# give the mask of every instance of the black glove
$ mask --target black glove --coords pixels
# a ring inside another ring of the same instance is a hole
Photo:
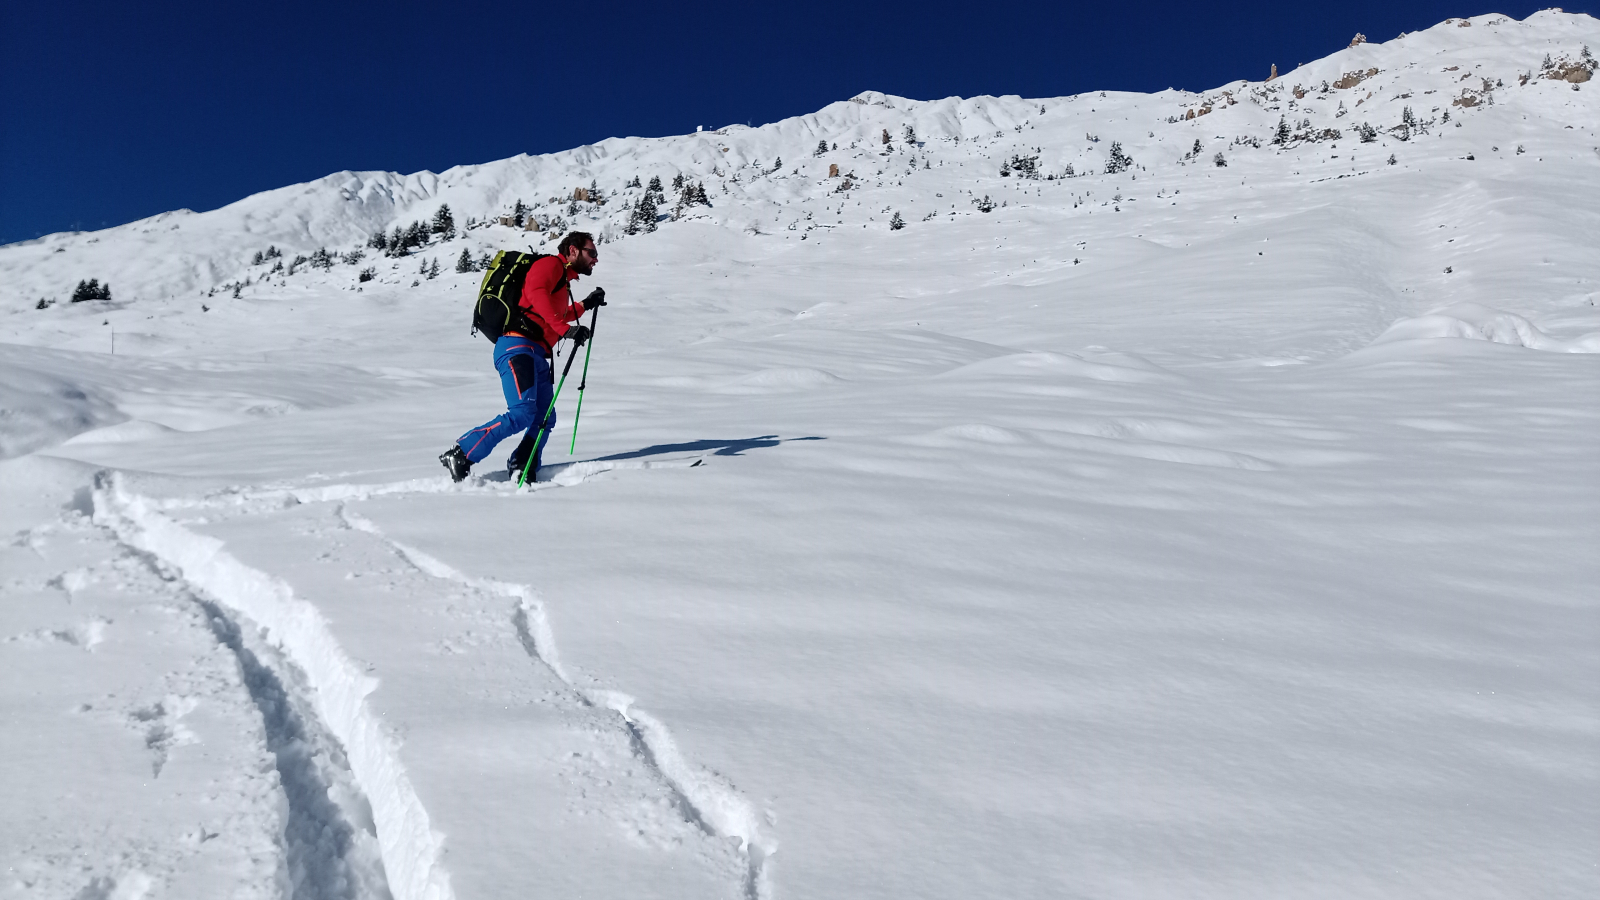
[[[586,326],[580,324],[571,326],[564,335],[564,337],[572,340],[574,348],[581,347],[588,340],[591,335],[591,330]]]
[[[596,287],[588,296],[583,299],[582,304],[586,311],[597,307],[606,305],[604,288]]]

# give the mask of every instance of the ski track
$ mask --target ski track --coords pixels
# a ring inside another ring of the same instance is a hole
[[[759,814],[735,787],[724,778],[690,762],[679,749],[667,726],[654,716],[634,708],[635,698],[619,691],[581,688],[562,666],[549,619],[536,592],[527,586],[468,575],[424,552],[385,535],[374,523],[352,512],[342,503],[337,513],[348,527],[380,539],[417,570],[430,577],[453,582],[473,590],[513,601],[511,623],[530,658],[547,668],[565,684],[579,704],[613,710],[626,730],[638,756],[668,786],[684,819],[712,836],[737,838],[747,863],[742,893],[749,900],[769,900],[772,894],[766,861],[778,848],[761,830]]]
[[[358,484],[344,483],[316,486],[296,486],[232,487],[200,497],[141,498],[150,510],[159,512],[214,508],[240,508],[247,512],[256,508],[267,510],[308,503],[357,501],[387,496],[451,493],[486,494],[513,497],[526,493],[577,485],[596,475],[611,471],[694,467],[702,462],[702,455],[660,460],[585,461],[546,466],[542,470],[554,470],[546,480],[517,487],[504,480],[489,480],[477,475],[457,484],[440,477],[419,478],[378,484]]]
[[[333,803],[307,745],[308,721],[294,712],[296,705],[309,709],[344,750],[356,788],[370,806],[381,858],[366,896],[402,900],[454,900],[447,873],[439,862],[441,844],[399,758],[398,747],[364,699],[377,685],[341,649],[319,610],[281,582],[242,564],[223,550],[223,542],[189,531],[162,514],[145,498],[125,491],[116,472],[97,475],[93,491],[94,521],[112,531],[120,541],[182,579],[208,611],[214,632],[238,656],[251,692],[262,712],[291,807],[286,840],[297,856],[295,898],[355,896],[358,881],[341,852],[349,847],[352,829]],[[245,641],[244,621],[263,627],[270,643],[307,681],[294,697],[288,686],[297,680],[274,671]]]
[[[213,633],[238,659],[244,683],[262,715],[267,746],[275,758],[281,787],[289,803],[283,833],[293,900],[335,900],[390,896],[381,864],[365,866],[357,842],[359,833],[333,796],[340,787],[366,802],[355,785],[340,785],[322,772],[317,753],[330,749],[328,736],[313,733],[322,723],[299,713],[304,699],[294,697],[276,672],[245,644],[245,628],[219,604],[194,595],[193,600],[204,609]],[[336,772],[350,779],[348,767]]]
[[[363,701],[376,685],[342,651],[317,608],[268,575],[244,565],[225,552],[221,541],[189,531],[164,514],[172,511],[225,508],[248,513],[311,503],[338,502],[337,515],[346,527],[375,537],[423,575],[512,601],[510,624],[531,660],[553,672],[580,706],[614,711],[638,757],[665,784],[685,821],[711,836],[737,839],[747,864],[741,893],[749,900],[772,898],[768,861],[778,846],[762,831],[760,814],[726,778],[688,761],[663,721],[635,707],[636,698],[621,691],[580,687],[563,666],[543,603],[529,586],[469,575],[418,549],[385,535],[375,524],[350,510],[347,504],[371,498],[426,493],[495,493],[508,495],[574,485],[611,470],[693,467],[701,457],[652,461],[589,461],[560,466],[549,480],[517,488],[476,478],[458,485],[433,477],[372,485],[346,484],[229,489],[203,497],[149,498],[126,491],[117,473],[100,473],[94,487],[94,518],[162,573],[175,572],[206,612],[215,635],[237,655],[248,687],[267,724],[269,749],[276,755],[291,810],[286,832],[295,899],[358,897],[363,875],[374,884],[368,896],[385,897],[384,878],[397,900],[452,900],[448,876],[438,861],[441,846],[399,760],[397,748]],[[315,763],[312,733],[320,723],[347,750],[353,791],[370,802],[382,860],[375,873],[356,872],[346,858],[354,831],[343,811],[328,798],[328,779]],[[263,659],[273,649],[248,647],[246,621],[265,627],[288,662],[305,672],[310,700],[292,695],[284,679]],[[312,718],[297,712],[315,702]]]

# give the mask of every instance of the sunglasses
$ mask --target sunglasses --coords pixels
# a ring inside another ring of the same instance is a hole
[[[581,251],[593,259],[598,259],[598,254],[597,249],[591,246],[582,249]]]

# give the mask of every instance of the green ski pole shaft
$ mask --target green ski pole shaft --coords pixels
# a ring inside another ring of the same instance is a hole
[[[590,356],[594,341],[594,334],[597,327],[598,312],[600,307],[596,306],[592,312],[589,338],[585,356],[585,361],[578,388],[578,402],[574,417],[573,430],[569,450],[569,455],[575,452],[575,446],[578,423],[580,418]]]
[[[518,477],[517,488],[523,486],[527,481],[529,472],[534,460],[538,457],[541,443],[545,438],[548,431],[547,425],[553,412],[557,399],[576,356],[574,351],[569,357],[554,391],[550,402],[540,419],[536,439],[521,472]]]

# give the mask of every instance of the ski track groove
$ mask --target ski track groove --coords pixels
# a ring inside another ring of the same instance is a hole
[[[344,750],[357,790],[370,805],[388,892],[374,887],[371,897],[401,900],[454,900],[448,874],[440,863],[441,844],[399,758],[398,747],[364,699],[378,684],[344,653],[317,606],[295,596],[286,584],[241,563],[223,550],[223,542],[187,530],[158,511],[161,505],[125,491],[117,474],[105,471],[96,476],[92,496],[95,522],[111,531],[119,541],[183,582],[206,608],[216,634],[238,657],[257,705],[267,706],[292,699],[282,677],[244,645],[242,620],[265,628],[272,646],[305,675],[310,689],[300,698]],[[317,793],[317,776],[302,743],[306,723],[284,719],[267,722],[283,752],[273,751],[296,779],[291,805]],[[294,893],[292,897],[352,896],[355,881],[333,878],[325,885],[335,893]],[[341,875],[329,860],[306,859],[307,875]],[[303,803],[301,811],[311,823],[331,823],[327,809]]]
[[[199,498],[181,497],[164,499],[142,498],[149,509],[159,512],[212,508],[277,509],[298,504],[357,501],[387,496],[454,493],[497,495],[507,497],[580,484],[596,475],[611,471],[695,467],[704,457],[696,456],[656,460],[586,461],[541,467],[554,470],[547,480],[516,487],[504,481],[491,481],[475,475],[458,484],[437,476],[374,484],[343,483],[317,486],[277,486],[228,488]]]
[[[425,575],[513,601],[511,623],[529,657],[555,674],[582,706],[609,709],[617,714],[639,758],[666,783],[685,820],[711,836],[738,838],[747,866],[741,892],[749,900],[770,900],[772,892],[766,863],[777,847],[761,830],[759,814],[732,784],[720,776],[686,760],[665,724],[650,714],[633,708],[635,698],[619,691],[580,688],[562,666],[549,619],[536,592],[528,586],[468,575],[423,551],[388,536],[372,522],[340,505],[337,514],[349,528],[371,535],[389,545],[397,555]]]

